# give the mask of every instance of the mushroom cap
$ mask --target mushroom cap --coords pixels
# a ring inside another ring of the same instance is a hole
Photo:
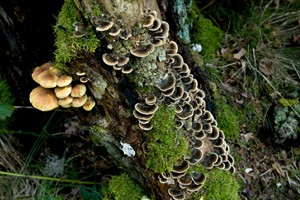
[[[188,185],[190,185],[192,183],[192,179],[191,179],[190,175],[186,175],[178,179],[178,183],[183,186]]]
[[[109,66],[113,66],[118,64],[118,59],[112,56],[111,54],[106,53],[102,55],[102,59],[105,64]]]
[[[148,105],[154,105],[155,104],[157,99],[155,95],[152,94],[148,95],[145,99],[145,103]]]
[[[147,115],[154,114],[158,108],[159,107],[155,104],[152,105],[148,105],[144,103],[139,103],[135,104],[135,110],[142,114]]]
[[[90,99],[89,98],[83,106],[83,109],[87,111],[89,111],[93,109],[93,108],[96,104],[96,102],[94,100]]]
[[[123,72],[121,73],[127,74],[131,73],[133,70],[133,68],[129,65],[125,65],[127,66],[123,67],[121,71]]]
[[[79,107],[83,106],[87,101],[87,94],[82,95],[84,96],[78,97],[74,97],[72,103],[71,102],[72,107],[78,108]]]
[[[49,111],[59,107],[58,100],[53,90],[47,88],[41,87],[43,86],[39,86],[37,87],[31,91],[29,98],[30,102],[33,106],[33,107],[42,111]]]
[[[143,27],[144,27],[148,28],[152,26],[155,20],[155,16],[150,14],[151,15],[146,15],[144,18]]]
[[[149,29],[151,31],[157,31],[161,26],[161,20],[159,18],[155,18],[155,19],[152,25]]]
[[[118,64],[117,65],[121,67],[122,66],[126,65],[129,61],[129,57],[120,57],[118,60]]]
[[[167,22],[163,21],[161,23],[160,30],[162,31],[158,32],[155,32],[155,38],[167,38],[169,35],[169,24]]]
[[[154,126],[150,123],[146,123],[144,124],[139,122],[139,127],[143,130],[148,131],[152,129],[153,127]]]
[[[168,46],[166,50],[166,53],[172,55],[177,54],[178,50],[178,46],[176,42],[174,41],[170,41],[168,44]]]
[[[60,87],[62,87],[70,85],[72,81],[73,80],[71,76],[65,75],[61,75],[63,76],[60,76],[57,82],[57,86]]]
[[[66,106],[71,106],[72,100],[73,102],[73,97],[69,96],[66,97],[62,99],[59,99],[58,102],[59,105],[63,107]]]
[[[144,45],[146,46],[142,45],[138,46],[134,48],[131,48],[130,51],[131,54],[137,57],[145,57],[147,56],[155,50],[154,45],[150,43],[151,44]]]
[[[42,87],[47,88],[55,88],[57,85],[57,81],[58,83],[59,76],[55,74],[49,70],[46,70],[42,72],[38,75],[37,74],[36,80],[37,80],[36,82],[40,84]]]
[[[166,91],[170,89],[175,86],[176,82],[176,79],[173,73],[171,72],[170,72],[166,74],[159,80],[158,85],[157,87],[162,91]]]
[[[74,97],[79,97],[83,96],[86,92],[86,86],[83,84],[79,84],[81,83],[77,84],[72,88],[71,92],[71,96]]]
[[[55,94],[57,98],[62,99],[70,95],[71,93],[72,88],[69,84],[69,86],[61,87],[56,87],[54,90]]]
[[[206,179],[206,178],[205,174],[199,172],[197,173],[193,173],[192,175],[192,179],[194,183],[195,184],[197,185],[204,184],[204,183]]]
[[[184,160],[183,160],[179,163],[174,165],[172,171],[177,173],[181,173],[185,172],[189,169],[190,165],[188,161]]]
[[[97,25],[96,30],[98,31],[102,31],[100,32],[108,30],[115,24],[113,22],[109,21],[103,21],[98,24]]]
[[[33,79],[36,83],[37,81],[37,76],[42,72],[49,69],[51,66],[52,68],[52,64],[48,62],[46,63],[45,63],[42,65],[35,68],[31,76],[32,76]]]

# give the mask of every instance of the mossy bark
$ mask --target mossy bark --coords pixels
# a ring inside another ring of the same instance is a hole
[[[99,143],[105,147],[120,168],[129,174],[145,188],[149,195],[153,195],[158,199],[168,199],[169,196],[167,192],[168,186],[164,184],[160,184],[155,173],[145,167],[145,155],[142,149],[142,144],[146,139],[145,133],[136,127],[137,121],[131,114],[135,104],[143,99],[145,95],[143,92],[137,92],[137,83],[134,83],[134,78],[129,78],[128,75],[116,71],[111,67],[102,62],[102,56],[107,50],[107,46],[115,42],[108,34],[101,34],[97,33],[100,38],[100,43],[98,48],[93,52],[82,49],[76,51],[76,57],[67,62],[63,68],[65,72],[73,77],[79,78],[75,73],[84,71],[88,80],[88,86],[90,94],[95,98],[98,106],[89,113],[82,113],[78,111],[78,115],[80,116],[83,123],[91,127],[101,127],[92,129],[92,133]],[[74,0],[76,6],[80,12],[81,21],[85,23],[90,23],[96,18],[102,17],[108,20],[113,19],[115,20],[122,19],[122,23],[124,29],[133,30],[137,22],[143,20],[142,13],[146,10],[155,10],[158,14],[158,18],[164,18],[164,14],[160,13],[160,6],[163,1],[126,0],[116,0],[112,1],[108,0],[100,0],[96,1],[88,0]],[[191,58],[188,48],[180,47],[179,52],[183,54],[185,58],[185,62],[187,62],[195,73],[195,78],[205,87],[205,80],[201,71],[195,71],[195,62],[187,58]],[[121,145],[120,142],[127,143],[131,145],[137,154],[131,158],[123,154],[120,149]],[[99,7],[101,11],[95,11],[95,6]],[[171,39],[176,41],[176,38]]]

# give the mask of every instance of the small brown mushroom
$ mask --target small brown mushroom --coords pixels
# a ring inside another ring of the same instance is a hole
[[[83,84],[79,84],[81,83],[77,84],[72,88],[71,92],[71,96],[74,97],[82,97],[86,92],[86,86]]]
[[[39,83],[42,87],[47,88],[55,88],[57,85],[57,81],[58,83],[59,76],[58,76],[49,70],[46,70],[42,72],[38,75],[37,76],[36,81],[37,79],[37,83]]]
[[[92,99],[88,99],[83,106],[83,109],[87,111],[91,111],[93,109],[96,104],[96,102]]]
[[[57,86],[60,87],[64,87],[70,85],[72,81],[73,80],[71,76],[65,75],[61,75],[63,76],[60,76],[57,82]]]
[[[29,98],[30,102],[33,106],[35,108],[42,111],[49,111],[59,107],[58,100],[53,90],[47,88],[41,87],[43,86],[39,86],[37,87],[31,91]]]
[[[84,96],[78,97],[74,97],[72,103],[71,102],[72,107],[79,108],[77,107],[82,107],[87,101],[88,97],[87,99],[87,94],[82,95]]]
[[[72,88],[69,84],[69,86],[61,87],[56,87],[54,90],[55,94],[57,98],[62,99],[70,95],[71,93]]]

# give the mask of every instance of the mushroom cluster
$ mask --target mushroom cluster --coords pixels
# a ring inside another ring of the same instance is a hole
[[[59,107],[60,106],[64,108],[75,107],[83,107],[84,110],[89,111],[95,106],[95,101],[91,97],[87,96],[86,91],[86,86],[82,83],[78,83],[72,86],[73,77],[66,75],[61,75],[60,70],[51,63],[47,62],[42,65],[35,68],[32,74],[32,79],[40,85],[31,91],[29,99],[34,108],[38,109],[42,111],[49,111]]]
[[[133,115],[138,121],[139,128],[144,131],[150,131],[153,127],[151,120],[157,111],[159,103],[174,107],[176,114],[174,120],[177,130],[188,142],[189,153],[181,159],[175,164],[170,172],[165,172],[158,175],[158,181],[163,184],[168,184],[169,188],[168,193],[172,199],[185,199],[189,195],[200,190],[205,182],[206,178],[205,174],[193,171],[193,166],[200,165],[205,166],[208,170],[214,167],[235,173],[234,160],[230,153],[230,149],[225,140],[224,133],[218,128],[217,123],[212,114],[206,109],[205,94],[199,87],[198,82],[191,73],[189,66],[185,63],[183,58],[178,52],[178,46],[176,42],[168,40],[169,34],[169,24],[159,18],[156,11],[147,10],[143,12],[143,17],[140,24],[136,24],[137,30],[133,31],[123,27],[115,21],[94,21],[97,30],[106,34],[109,44],[107,47],[108,51],[102,55],[101,59],[106,65],[111,66],[116,70],[120,70],[124,74],[128,74],[132,72],[134,67],[140,77],[149,80],[145,83],[155,87],[142,102],[135,104]],[[142,148],[147,150],[147,143],[143,143]],[[137,60],[142,60],[139,62],[134,62]]]
[[[143,19],[142,24],[136,25],[139,27],[139,31],[134,32],[123,27],[117,22],[105,20],[94,20],[92,21],[96,28],[96,30],[104,33],[108,33],[107,37],[110,44],[106,47],[109,49],[109,52],[103,54],[101,58],[104,63],[109,66],[113,67],[113,69],[118,70],[125,74],[129,74],[133,71],[132,62],[130,62],[130,58],[144,58],[153,53],[156,47],[164,45],[167,41],[169,34],[169,24],[166,22],[159,19],[156,11],[145,11],[143,14]]]

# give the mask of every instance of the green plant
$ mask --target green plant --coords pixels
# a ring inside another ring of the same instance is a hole
[[[240,119],[242,118],[242,114],[238,109],[233,106],[228,105],[226,98],[225,98],[216,92],[215,95],[215,100],[214,100],[217,106],[217,120],[219,128],[223,131],[227,139],[238,139],[239,135]]]
[[[57,48],[54,53],[56,62],[58,67],[63,68],[64,64],[70,61],[76,57],[77,53],[81,51],[85,51],[94,52],[99,45],[100,40],[96,36],[95,30],[92,25],[88,24],[85,28],[86,35],[79,37],[74,36],[74,29],[75,31],[74,23],[81,20],[79,12],[73,0],[66,0],[62,7],[61,11],[60,11],[56,25],[54,27],[54,31],[56,36],[55,41],[55,45]],[[100,13],[99,9],[95,8],[92,10],[96,13]]]
[[[10,120],[8,119],[12,114],[14,109],[13,104],[14,98],[13,98],[11,93],[10,92],[9,87],[6,82],[5,80],[0,77],[0,130],[2,133],[7,131],[7,127],[9,123]]]
[[[113,194],[115,200],[122,200],[127,199],[136,200],[140,200],[145,194],[144,190],[132,179],[126,174],[125,173],[117,176],[113,176],[109,182],[108,187],[109,193]]]
[[[146,167],[151,169],[155,172],[161,172],[170,171],[177,160],[187,153],[188,146],[188,142],[184,138],[184,137],[180,135],[176,128],[174,123],[175,111],[173,107],[169,107],[165,105],[159,105],[159,107],[151,121],[153,125],[153,129],[147,134],[149,141],[148,145],[149,153],[147,154]]]
[[[204,196],[204,200],[239,200],[238,191],[240,186],[239,185],[233,176],[227,171],[214,168],[212,170],[208,171],[206,169],[200,168],[197,167],[198,170],[206,175],[207,178],[205,183],[201,191],[193,195],[193,199],[197,200]]]
[[[194,43],[201,44],[203,48],[203,53],[206,58],[210,58],[214,53],[215,55],[216,50],[220,47],[223,35],[223,34],[222,30],[213,25],[212,21],[204,17],[194,1],[190,8],[189,6],[188,13],[188,23],[190,24],[191,28],[190,32],[191,42]]]

